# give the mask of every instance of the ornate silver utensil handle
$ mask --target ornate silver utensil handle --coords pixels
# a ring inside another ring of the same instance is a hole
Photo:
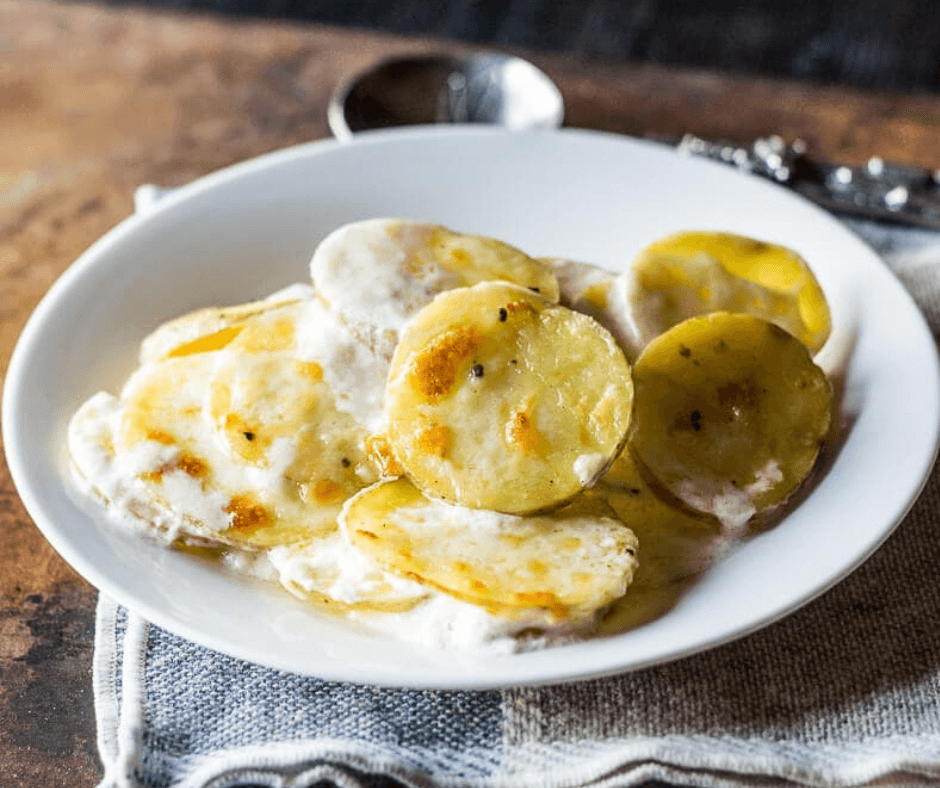
[[[760,138],[749,148],[723,143],[710,142],[687,134],[676,147],[680,153],[716,160],[785,185],[828,210],[857,217],[940,230],[940,171],[888,163],[876,156],[860,166],[850,166],[814,160],[807,154],[807,146],[800,139],[788,144],[779,136]]]

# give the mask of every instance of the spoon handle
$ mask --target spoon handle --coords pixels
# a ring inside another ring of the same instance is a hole
[[[806,144],[801,139],[788,144],[779,136],[759,138],[749,147],[707,141],[692,135],[685,135],[676,147],[680,153],[708,158],[769,179],[789,187],[815,203],[833,212],[879,221],[940,230],[940,171],[889,163],[877,157],[869,159],[863,166],[853,166],[816,160],[808,156]]]

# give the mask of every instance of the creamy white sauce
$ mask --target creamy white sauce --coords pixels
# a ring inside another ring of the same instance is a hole
[[[377,632],[432,648],[492,654],[508,654],[532,648],[536,642],[543,648],[566,638],[559,632],[553,637],[534,634],[530,637],[519,638],[520,627],[519,622],[500,619],[487,613],[483,608],[440,594],[434,594],[411,610],[400,612],[378,613],[353,612],[350,617]]]
[[[592,483],[598,476],[607,464],[610,458],[607,455],[599,453],[582,454],[576,458],[573,464],[573,469],[576,476],[582,484],[586,486]]]
[[[592,264],[561,259],[551,261],[559,284],[561,304],[592,317],[609,331],[631,362],[636,359],[643,345],[630,292],[631,277],[626,273],[617,275]]]
[[[101,392],[87,401],[70,423],[68,437],[69,450],[75,470],[83,487],[91,489],[108,503],[109,510],[119,524],[137,531],[154,527],[156,537],[162,541],[172,541],[198,521],[200,534],[205,536],[222,531],[231,525],[231,515],[224,511],[230,497],[217,491],[205,491],[197,480],[180,470],[163,471],[161,484],[164,500],[173,502],[172,510],[161,504],[139,478],[140,474],[151,473],[173,464],[179,455],[178,448],[153,441],[143,441],[119,459],[113,449],[113,438],[122,412],[120,400],[112,395]]]
[[[352,546],[341,532],[337,531],[304,547],[294,548],[279,546],[268,551],[269,560],[287,587],[294,586],[307,592],[325,595],[336,601],[352,605],[379,600],[389,601],[419,599],[427,595],[428,591],[415,582],[383,571]]]
[[[358,607],[345,610],[343,616],[374,631],[417,644],[441,649],[509,653],[531,647],[536,642],[543,646],[570,637],[575,628],[561,625],[553,631],[545,631],[544,615],[534,609],[528,618],[507,619],[488,613],[484,608],[468,603],[424,585],[382,570],[350,544],[341,532],[299,550],[282,547],[273,548],[267,555],[282,584],[290,590],[326,595],[339,602]],[[391,603],[400,601],[407,609],[398,611],[369,609],[369,602]],[[529,629],[539,633],[520,640],[516,635]]]
[[[323,370],[325,380],[333,393],[337,409],[354,417],[361,424],[376,433],[381,427],[385,385],[390,362],[354,336],[332,311],[315,299],[308,302],[297,327],[298,354],[301,359],[318,363]]]
[[[771,460],[756,473],[754,482],[743,487],[736,487],[728,481],[721,483],[716,489],[710,485],[705,485],[699,480],[684,480],[675,487],[676,496],[695,509],[715,516],[721,522],[726,534],[741,534],[749,521],[757,511],[754,501],[756,496],[771,489],[774,485],[783,480],[783,475],[776,460]]]

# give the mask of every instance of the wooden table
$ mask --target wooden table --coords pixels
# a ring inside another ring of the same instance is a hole
[[[143,182],[174,186],[225,165],[291,144],[329,136],[324,112],[330,94],[341,78],[393,53],[455,49],[455,44],[312,26],[240,21],[27,0],[0,0],[0,351],[4,370],[24,321],[53,281],[92,241],[131,212],[134,187]],[[805,139],[815,154],[858,164],[870,155],[930,166],[940,165],[940,97],[867,95],[837,89],[714,73],[671,70],[630,64],[586,62],[557,55],[528,55],[558,82],[567,104],[567,124],[633,135],[677,136],[684,133],[743,142],[772,133]],[[56,555],[25,513],[4,463],[0,470],[0,781],[5,787],[93,786],[99,778],[90,677],[96,592]]]

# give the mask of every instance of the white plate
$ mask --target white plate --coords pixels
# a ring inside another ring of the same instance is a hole
[[[873,252],[836,221],[787,191],[710,162],[686,159],[658,146],[609,135],[578,131],[511,133],[466,126],[363,135],[350,144],[320,142],[268,155],[207,177],[177,192],[148,214],[130,218],[91,247],[54,285],[25,328],[11,362],[3,403],[3,426],[10,469],[28,510],[52,544],[89,581],[147,619],[216,650],[271,666],[332,679],[415,687],[478,688],[579,679],[628,670],[680,657],[737,638],[789,613],[840,580],[875,550],[911,506],[933,461],[940,422],[939,375],[934,341],[909,296]],[[507,240],[536,255],[560,255],[622,269],[643,245],[669,232],[693,227],[729,230],[787,244],[808,258],[831,301],[836,331],[822,358],[832,370],[849,354],[844,404],[852,422],[823,479],[785,520],[722,560],[661,619],[623,635],[531,653],[485,658],[436,653],[352,631],[339,622],[321,618],[276,588],[250,585],[189,557],[118,534],[75,502],[62,450],[67,420],[83,400],[100,388],[116,390],[134,365],[138,342],[162,321],[196,307],[241,302],[306,279],[309,256],[319,239],[344,221],[387,215],[413,217]]]

